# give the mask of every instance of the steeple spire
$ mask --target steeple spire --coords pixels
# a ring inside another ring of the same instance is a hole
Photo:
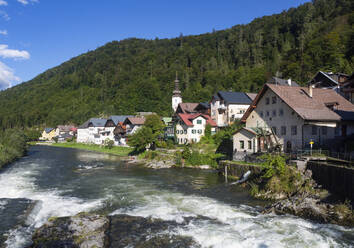
[[[179,86],[178,73],[176,70],[176,78],[174,82],[175,82],[175,88],[173,92],[173,95],[176,96],[180,96],[181,94],[181,92],[179,88]]]
[[[182,97],[181,92],[179,88],[178,72],[176,70],[176,77],[175,82],[174,80],[175,85],[172,97],[172,108],[176,113],[177,108],[180,103],[182,103]]]

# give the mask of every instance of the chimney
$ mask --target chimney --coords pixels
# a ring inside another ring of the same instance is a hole
[[[288,85],[291,86],[292,82],[290,77],[287,81]]]
[[[309,92],[308,93],[311,98],[313,97],[313,88],[311,84],[309,84]]]

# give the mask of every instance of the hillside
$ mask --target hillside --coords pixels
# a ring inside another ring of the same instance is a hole
[[[237,25],[229,29],[195,36],[182,36],[172,39],[157,39],[153,40],[133,39],[111,42],[95,50],[81,55],[43,73],[31,80],[4,91],[0,92],[0,126],[4,128],[16,126],[53,125],[69,122],[80,123],[93,116],[115,114],[128,114],[138,111],[153,111],[163,115],[169,115],[171,110],[170,102],[175,72],[179,71],[184,101],[207,101],[216,90],[228,90],[256,92],[268,78],[278,72],[285,78],[289,77],[304,84],[317,70],[338,71],[351,74],[354,70],[354,2],[350,0],[315,0],[275,15],[258,18],[246,25]]]

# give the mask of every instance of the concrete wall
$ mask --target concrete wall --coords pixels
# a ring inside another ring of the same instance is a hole
[[[330,192],[340,196],[344,198],[347,198],[354,202],[354,168],[340,167],[341,166],[329,165],[324,163],[309,161],[306,168],[312,171],[312,178],[319,184]]]
[[[219,166],[219,173],[225,176],[225,166],[227,170],[227,175],[230,176],[239,178],[245,173],[250,170],[252,174],[250,175],[256,175],[260,173],[261,171],[261,167],[256,165],[249,165],[241,164],[237,164],[237,162],[225,161],[220,161]]]

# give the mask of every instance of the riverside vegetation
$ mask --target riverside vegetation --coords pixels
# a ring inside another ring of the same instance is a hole
[[[228,90],[248,92],[257,92],[268,78],[276,74],[284,78],[291,78],[299,82],[306,82],[319,70],[348,73],[352,73],[354,50],[354,4],[352,0],[313,0],[296,8],[292,8],[279,14],[257,18],[247,25],[238,25],[227,29],[199,35],[183,36],[172,39],[159,39],[149,40],[132,38],[120,41],[114,41],[94,50],[76,57],[39,75],[30,81],[0,92],[0,126],[7,128],[17,126],[29,127],[44,124],[51,126],[67,123],[81,124],[92,116],[133,113],[139,111],[152,111],[164,116],[169,116],[171,111],[170,104],[173,87],[172,81],[177,70],[180,76],[183,99],[187,102],[202,102],[210,100],[210,96],[219,90]]]
[[[12,129],[8,129],[1,132],[0,133],[0,169],[4,166],[25,155],[25,154],[27,150],[27,144],[28,138],[23,131],[19,130]]]

